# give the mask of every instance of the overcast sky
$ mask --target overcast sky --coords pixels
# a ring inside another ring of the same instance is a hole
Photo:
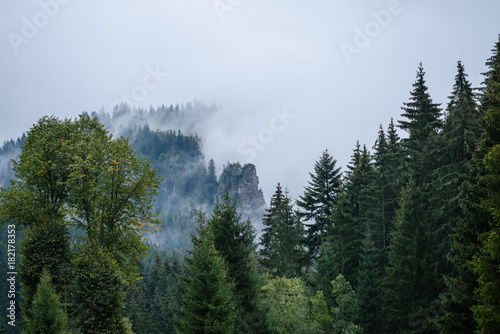
[[[391,117],[399,119],[403,102],[408,102],[419,62],[423,63],[431,97],[445,106],[454,81],[457,60],[462,60],[473,86],[480,86],[485,63],[500,33],[500,0],[452,1],[385,0],[381,1],[329,0],[298,1],[292,0],[150,0],[146,1],[130,0],[57,0],[25,1],[3,0],[0,5],[0,142],[19,136],[42,116],[75,117],[83,111],[110,110],[115,102],[128,102],[144,107],[181,103],[196,99],[221,105],[222,109],[201,135],[206,139],[206,158],[214,158],[220,167],[226,161],[253,162],[256,166],[266,200],[273,194],[277,181],[288,187],[295,198],[302,193],[314,164],[324,149],[329,149],[344,170],[357,140],[372,147],[380,124],[386,128]]]

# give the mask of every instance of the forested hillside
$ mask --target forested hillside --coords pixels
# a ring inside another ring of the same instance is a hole
[[[291,198],[285,186],[276,179],[276,189],[262,218],[259,238],[246,210],[258,210],[263,203],[255,166],[229,162],[217,179],[214,161],[205,162],[197,135],[184,135],[178,130],[151,130],[147,123],[176,115],[185,121],[188,108],[164,107],[148,111],[117,108],[114,116],[96,112],[93,117],[83,114],[75,121],[62,121],[50,116],[40,120],[22,139],[5,144],[1,154],[21,153],[12,173],[18,181],[0,190],[0,211],[5,239],[14,225],[27,236],[18,244],[21,262],[2,265],[20,267],[23,326],[28,332],[39,333],[42,326],[49,326],[54,333],[227,333],[500,333],[500,176],[500,35],[486,64],[483,86],[476,91],[470,84],[464,64],[460,60],[447,103],[433,101],[422,62],[418,65],[415,80],[396,120],[379,126],[376,143],[354,143],[352,157],[344,172],[328,149],[311,165],[310,180],[298,198]],[[118,132],[130,139],[113,138],[105,127],[121,119]],[[142,236],[158,230],[149,243]]]

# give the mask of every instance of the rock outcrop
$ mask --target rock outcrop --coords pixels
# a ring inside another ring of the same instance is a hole
[[[227,190],[228,191],[242,216],[242,219],[250,218],[259,233],[261,228],[261,224],[266,205],[262,191],[259,188],[259,180],[257,174],[256,167],[252,164],[246,164],[242,166],[238,163],[232,163],[225,166],[223,171],[219,179],[219,185],[215,196],[215,200],[220,202]]]

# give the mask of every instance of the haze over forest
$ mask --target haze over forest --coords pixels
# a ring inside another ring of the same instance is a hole
[[[0,56],[3,64],[0,79],[0,99],[3,120],[0,125],[0,143],[18,137],[42,116],[75,117],[83,111],[112,111],[115,103],[129,101],[143,108],[181,104],[197,99],[221,107],[213,121],[197,134],[210,143],[205,150],[205,155],[214,159],[220,171],[225,161],[251,162],[258,166],[262,189],[268,201],[278,178],[290,191],[292,196],[298,196],[309,179],[308,171],[324,149],[328,148],[343,167],[347,164],[356,141],[373,146],[379,124],[387,125],[391,117],[398,118],[402,103],[408,99],[417,66],[421,61],[426,69],[429,89],[436,102],[445,103],[453,83],[456,62],[462,59],[474,88],[480,86],[485,61],[500,29],[496,13],[500,10],[497,0],[483,1],[480,6],[471,2],[442,1],[438,2],[376,0],[368,2],[336,1],[298,2],[280,1],[215,1],[167,2],[154,0],[145,5],[135,1],[98,2],[58,1],[47,21],[42,20],[48,10],[37,1],[3,3],[0,13]],[[286,111],[296,117],[254,156],[240,152],[239,145],[269,127],[275,110]],[[150,80],[146,95],[131,98],[134,88],[140,87],[151,71],[159,80]],[[33,23],[34,18],[41,21],[35,32],[23,37],[26,21]],[[374,29],[366,41],[358,34],[367,29]],[[344,53],[347,44],[357,48],[359,53]],[[390,18],[382,15],[391,9]],[[217,10],[222,3],[230,5]]]

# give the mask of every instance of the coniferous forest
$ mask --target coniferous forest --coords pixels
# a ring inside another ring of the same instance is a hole
[[[4,143],[0,156],[14,159],[10,168],[1,171],[0,206],[1,234],[0,262],[8,277],[0,282],[0,302],[7,315],[0,320],[0,333],[344,333],[500,333],[500,38],[487,61],[482,87],[474,89],[468,80],[465,64],[458,60],[455,80],[446,104],[435,103],[428,90],[424,65],[419,63],[408,99],[402,103],[400,116],[379,128],[376,143],[355,143],[350,162],[343,171],[328,148],[311,165],[310,180],[299,197],[293,199],[279,179],[264,214],[249,217],[248,208],[261,206],[262,192],[241,190],[245,180],[252,179],[255,166],[227,163],[218,177],[213,159],[206,163],[200,137],[175,130],[151,130],[147,124],[124,127],[124,118],[161,120],[167,125],[192,113],[210,113],[212,108],[197,102],[181,107],[163,107],[148,111],[127,109],[127,105],[117,106],[114,113],[83,113],[75,120],[44,116],[21,138]]]

